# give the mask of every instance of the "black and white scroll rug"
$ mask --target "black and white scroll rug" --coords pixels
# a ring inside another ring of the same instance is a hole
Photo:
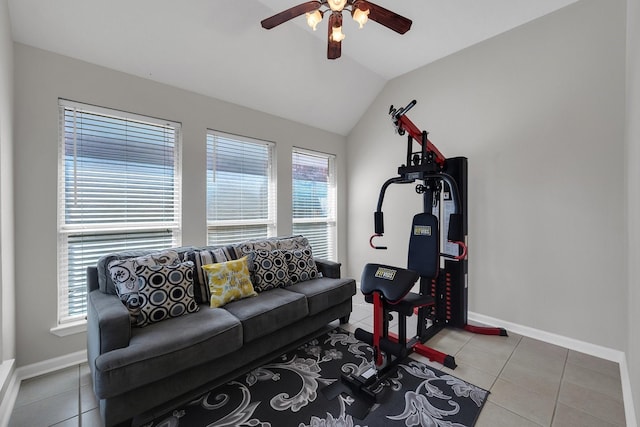
[[[367,371],[371,365],[372,349],[349,333],[338,328],[238,378],[203,395],[184,406],[171,410],[144,427],[188,427],[239,426],[264,427],[324,427],[405,426],[462,427],[474,425],[488,395],[487,391],[409,358],[399,364],[396,372],[389,376],[383,385],[381,403],[374,406],[364,419],[357,419],[348,411],[355,400],[346,393],[328,401],[320,390],[340,381],[341,374],[358,374]]]

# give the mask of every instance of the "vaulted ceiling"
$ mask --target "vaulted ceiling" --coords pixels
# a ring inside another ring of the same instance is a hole
[[[414,23],[408,33],[401,35],[371,21],[362,30],[345,14],[343,29],[346,37],[342,44],[342,57],[336,60],[326,60],[327,18],[313,33],[302,16],[268,31],[259,26],[262,19],[302,2],[293,0],[9,0],[12,33],[15,41],[230,102],[343,135],[347,135],[373,100],[389,80],[570,4],[578,0],[376,0],[375,3],[411,19]]]

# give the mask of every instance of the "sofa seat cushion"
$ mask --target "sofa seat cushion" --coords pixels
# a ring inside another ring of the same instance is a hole
[[[301,282],[286,288],[288,292],[303,294],[306,298],[308,305],[309,315],[314,315],[352,297],[356,292],[355,280],[346,278],[340,279],[318,278],[312,280]]]
[[[224,308],[240,320],[242,322],[244,342],[249,342],[292,324],[308,315],[307,302],[304,294],[289,292],[281,288],[277,288],[262,292],[255,297],[229,303]]]
[[[133,328],[130,341],[127,347],[114,350],[98,356],[95,361],[94,378],[94,389],[98,398],[103,399],[119,395],[127,391],[162,379],[181,371],[213,360],[239,349],[243,343],[243,334],[241,322],[226,310],[218,308],[209,308],[203,305],[198,312],[152,324],[144,328]]]

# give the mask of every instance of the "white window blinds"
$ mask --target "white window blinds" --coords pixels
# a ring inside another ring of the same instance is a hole
[[[208,245],[218,245],[273,236],[276,231],[276,199],[275,170],[273,156],[273,143],[212,131],[207,133],[207,201]]]
[[[298,149],[294,148],[292,155],[293,201],[293,234],[302,234],[309,240],[315,257],[336,260],[337,255],[336,230],[336,193],[335,156]]]
[[[59,324],[83,318],[86,312],[86,266],[95,265],[98,257],[112,252],[124,250],[164,248],[180,244],[181,213],[180,172],[180,124],[61,100],[60,105],[59,224]]]

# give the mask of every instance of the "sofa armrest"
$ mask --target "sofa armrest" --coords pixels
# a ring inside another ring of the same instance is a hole
[[[93,290],[88,295],[87,318],[87,344],[89,359],[92,361],[101,354],[120,348],[127,347],[131,336],[131,322],[129,312],[116,295],[105,294],[99,290]]]
[[[342,263],[334,262],[329,260],[314,258],[317,267],[319,272],[325,277],[330,278],[340,278],[341,276],[340,268]]]

